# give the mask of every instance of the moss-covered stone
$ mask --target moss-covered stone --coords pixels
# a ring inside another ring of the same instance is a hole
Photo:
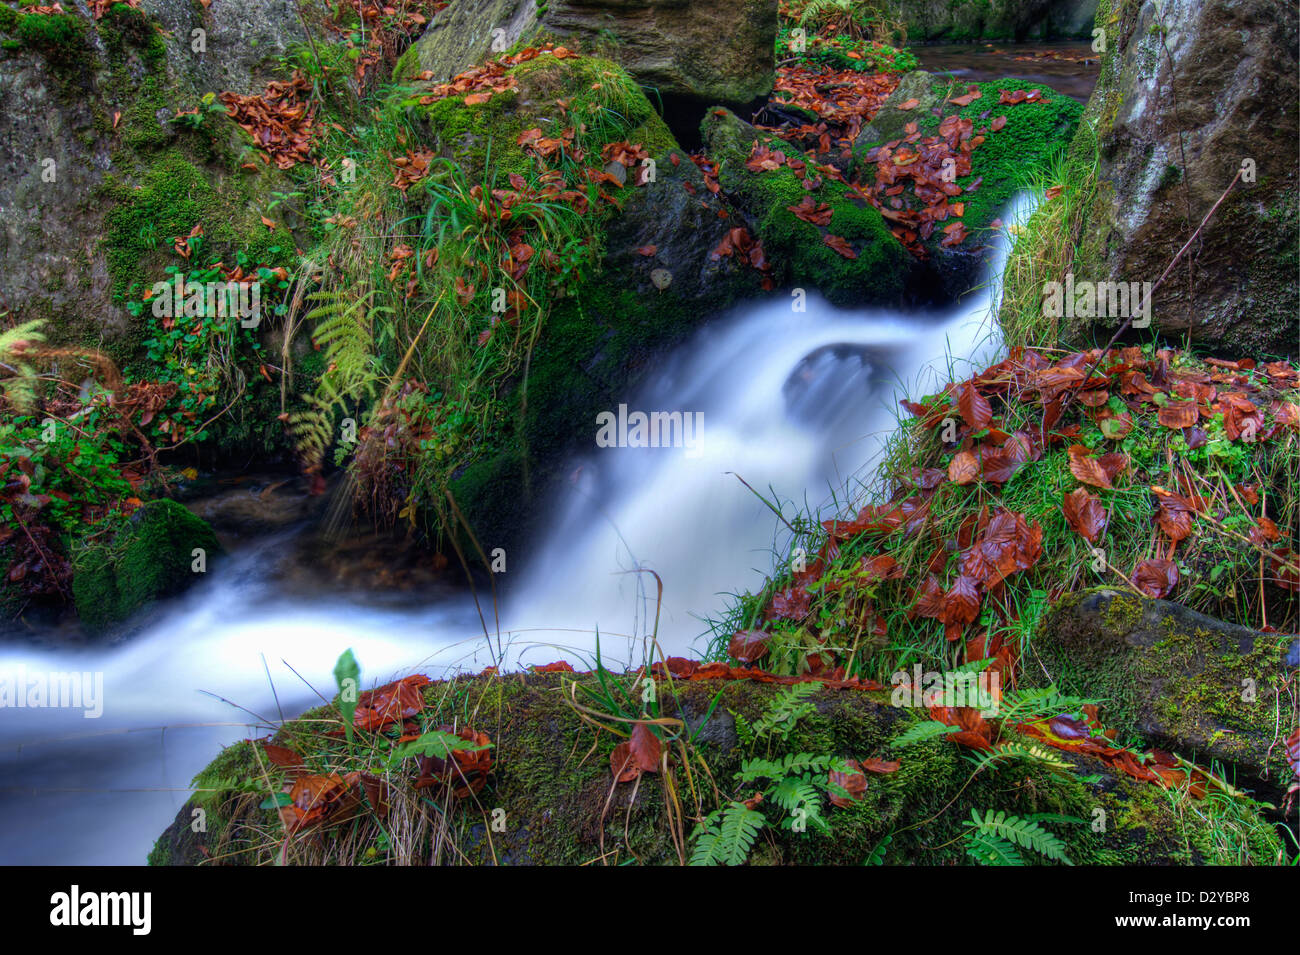
[[[1095,25],[1107,32],[1107,48],[1078,142],[1097,166],[1097,186],[1084,212],[1074,270],[1077,281],[1157,281],[1195,231],[1198,239],[1154,294],[1151,325],[1175,342],[1187,338],[1235,353],[1296,354],[1300,289],[1294,279],[1300,263],[1300,180],[1290,156],[1298,137],[1296,113],[1281,106],[1297,99],[1296,11],[1262,2],[1175,3],[1160,7],[1135,0],[1101,0]],[[1073,318],[1063,330],[1071,344],[1084,344],[1108,337],[1124,317]],[[1238,168],[1242,178],[1225,193]]]
[[[663,717],[683,720],[687,748],[672,747],[671,764],[675,797],[685,817],[706,813],[734,794],[733,777],[745,759],[799,753],[859,758],[874,756],[899,759],[897,773],[871,776],[862,800],[847,808],[826,808],[831,834],[789,831],[769,802],[762,807],[770,823],[749,855],[751,863],[860,864],[879,846],[886,864],[966,864],[963,823],[976,811],[995,809],[1022,816],[1045,812],[1059,818],[1043,823],[1064,841],[1068,857],[1077,864],[1190,863],[1222,861],[1221,845],[1230,842],[1246,862],[1273,863],[1281,845],[1247,799],[1208,822],[1200,813],[1184,812],[1167,791],[1114,776],[1101,764],[1081,760],[1075,772],[1054,770],[1032,760],[1014,760],[976,774],[960,747],[941,739],[896,749],[891,743],[914,719],[875,694],[822,690],[811,698],[816,711],[799,721],[784,743],[746,744],[736,726],[741,718],[751,724],[768,708],[778,686],[739,682],[659,684]],[[633,784],[613,785],[608,758],[619,737],[584,721],[571,704],[568,676],[512,674],[500,677],[463,678],[425,688],[428,722],[459,723],[487,733],[493,742],[493,770],[487,787],[475,799],[453,804],[443,859],[475,864],[670,864],[679,860],[661,777],[650,773]],[[270,860],[281,844],[258,833],[275,825],[270,809],[256,809],[266,784],[250,766],[245,743],[226,751],[197,781],[208,807],[209,835],[191,833],[192,804],[183,808],[150,857],[154,864],[202,864],[214,859],[247,865]],[[428,860],[429,849],[418,845],[396,846],[368,819],[359,830],[351,825],[293,839],[286,850],[289,862],[330,862]],[[339,717],[332,705],[285,724],[275,741],[309,756],[309,768],[326,743],[321,736]],[[408,784],[400,772],[391,776],[390,804],[405,803]],[[1026,851],[1026,862],[1043,861]],[[592,676],[576,680],[594,687]]]
[[[816,289],[837,306],[898,303],[912,260],[889,231],[878,211],[863,201],[851,197],[843,184],[827,178],[819,188],[809,192],[793,171],[784,166],[774,170],[754,172],[745,167],[754,142],[763,139],[772,149],[789,150],[783,142],[764,135],[726,109],[711,110],[700,127],[711,159],[718,164],[718,184],[749,218],[772,266],[772,276],[776,284]],[[797,217],[790,209],[810,194],[816,202],[828,204],[833,211],[829,227],[815,226]],[[824,243],[825,235],[843,237],[857,256],[851,260]]]
[[[916,71],[902,78],[900,84],[854,143],[855,170],[862,179],[874,178],[874,167],[862,158],[878,145],[905,138],[904,128],[914,121],[922,136],[935,135],[943,118],[953,115],[973,121],[975,135],[986,137],[971,153],[971,174],[955,181],[964,188],[977,187],[960,195],[965,207],[962,219],[969,231],[976,234],[988,229],[1018,191],[1029,188],[1069,146],[1075,134],[1084,107],[1049,87],[1010,77],[971,85],[952,78]],[[998,105],[1003,91],[1039,91],[1040,102]],[[970,86],[976,86],[982,95],[962,108],[948,102],[952,97],[965,95]],[[942,254],[940,229],[925,244],[932,255]],[[995,133],[989,127],[993,119],[1005,115],[1006,125]],[[899,107],[914,99],[919,104],[905,111]]]
[[[203,549],[205,565],[222,553],[221,546],[208,524],[178,503],[164,499],[145,503],[113,535],[109,542],[89,544],[77,557],[74,564],[73,595],[82,624],[89,633],[102,633],[159,598],[180,593],[200,577],[194,569],[195,549]]]
[[[1103,700],[1102,718],[1106,726],[1168,746],[1190,760],[1219,761],[1238,774],[1276,786],[1289,775],[1278,736],[1285,737],[1290,730],[1277,722],[1277,693],[1287,677],[1286,655],[1295,637],[1262,633],[1208,618],[1171,603],[1100,589],[1066,597],[1055,607],[1033,646],[1048,675],[1064,692]]]

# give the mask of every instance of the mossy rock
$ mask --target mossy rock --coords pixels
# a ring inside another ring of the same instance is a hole
[[[677,145],[672,135],[639,86],[615,62],[593,55],[562,59],[543,54],[508,69],[517,86],[492,96],[486,103],[467,105],[464,96],[446,97],[425,105],[418,102],[424,93],[407,100],[409,114],[428,142],[442,155],[459,163],[473,183],[481,181],[487,173],[502,183],[510,173],[526,174],[535,168],[535,160],[518,145],[519,134],[537,126],[548,136],[558,135],[563,128],[585,121],[594,131],[600,123],[618,123],[622,130],[617,138],[643,145],[652,157]],[[587,159],[589,164],[600,165],[599,157]],[[563,100],[568,106],[562,111],[556,100]]]
[[[92,543],[79,554],[74,564],[73,593],[76,608],[85,630],[93,634],[102,634],[158,599],[181,593],[200,577],[193,569],[196,549],[202,549],[210,570],[210,562],[222,553],[222,547],[208,524],[175,501],[164,499],[146,503],[126,520],[108,543]]]
[[[1036,657],[1063,692],[1100,699],[1102,722],[1123,734],[1139,736],[1204,765],[1217,760],[1243,779],[1285,789],[1284,781],[1290,777],[1281,743],[1293,727],[1277,723],[1277,693],[1288,677],[1294,680],[1294,636],[1265,633],[1217,620],[1167,601],[1147,599],[1103,588],[1067,597],[1055,607],[1033,642]],[[1027,668],[1029,679],[1037,668]]]
[[[745,167],[754,142],[760,140],[795,157],[798,152],[778,139],[764,135],[729,111],[720,108],[709,111],[700,127],[709,157],[718,164],[718,181],[724,193],[744,212],[773,266],[772,277],[777,285],[816,289],[835,305],[896,304],[901,300],[912,260],[888,229],[879,212],[866,203],[849,196],[845,185],[824,177],[822,186],[810,192],[786,165],[771,171],[752,172]],[[807,195],[833,209],[829,227],[818,227],[798,218],[788,207],[799,204]],[[840,236],[853,248],[857,258],[847,258],[823,242],[826,235]],[[816,175],[810,166],[808,176]]]
[[[746,758],[802,753],[857,758],[874,756],[901,761],[896,773],[870,776],[863,799],[846,808],[825,807],[831,833],[790,831],[770,803],[761,807],[769,822],[748,857],[751,864],[859,865],[882,845],[884,864],[969,864],[963,835],[972,811],[1001,810],[1012,815],[1052,814],[1046,827],[1063,840],[1067,857],[1076,864],[1197,863],[1223,861],[1210,836],[1213,826],[1243,861],[1268,864],[1277,861],[1282,845],[1250,801],[1242,800],[1232,817],[1208,821],[1201,813],[1183,811],[1165,790],[1114,775],[1103,764],[1081,758],[1073,770],[1053,770],[1034,760],[1011,760],[975,775],[963,749],[944,739],[895,748],[893,740],[916,720],[908,710],[890,705],[884,694],[820,689],[810,699],[815,708],[769,753],[741,742],[738,721],[754,723],[782,688],[756,682],[679,682],[672,688],[659,682],[663,716],[682,720],[692,735],[692,776],[688,779],[675,746],[671,763],[675,792],[687,815],[697,811],[692,793],[703,794],[699,811],[714,808],[709,777],[730,794],[734,775]],[[570,704],[570,679],[594,687],[593,675],[510,674],[462,678],[424,688],[427,721],[470,725],[491,737],[493,767],[487,786],[476,798],[455,803],[445,833],[444,860],[474,864],[678,863],[661,775],[647,774],[634,784],[613,785],[609,755],[620,737],[594,728]],[[272,809],[261,808],[268,791],[251,742],[232,745],[194,781],[199,793],[179,813],[150,856],[151,864],[256,864],[270,861],[281,848]],[[289,863],[331,864],[427,862],[433,854],[424,842],[396,847],[368,817],[359,823],[301,834],[283,849]],[[332,704],[282,726],[274,742],[309,756],[309,772],[330,742],[321,734],[340,717]],[[389,774],[390,805],[402,804],[418,817],[430,811],[403,771]],[[206,808],[207,832],[194,833],[191,824],[199,802]],[[1026,862],[1044,861],[1025,851]]]
[[[942,120],[952,115],[972,120],[975,135],[985,135],[985,141],[971,151],[972,173],[955,181],[965,189],[978,181],[976,189],[956,197],[966,205],[962,220],[973,235],[964,244],[978,245],[979,236],[1004,212],[1014,194],[1033,185],[1036,177],[1046,173],[1055,159],[1069,148],[1084,109],[1081,104],[1049,87],[1011,77],[980,83],[967,83],[951,77],[915,71],[907,75],[854,143],[855,171],[864,182],[874,179],[874,167],[862,158],[874,147],[905,138],[905,127],[914,121],[922,137],[935,135]],[[1039,91],[1041,102],[998,105],[1001,91]],[[937,228],[925,244],[931,255],[943,256],[947,251],[939,244],[944,234]],[[962,108],[949,102],[950,98],[964,95],[974,85],[982,95]],[[1006,116],[1006,126],[994,133],[988,126],[999,116]],[[898,108],[914,98],[919,104],[908,110]],[[906,188],[903,197],[906,201],[911,191]]]

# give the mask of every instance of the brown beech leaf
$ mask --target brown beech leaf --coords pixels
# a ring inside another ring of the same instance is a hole
[[[823,243],[845,258],[852,260],[857,259],[858,254],[843,237],[829,233],[823,236]]]
[[[728,653],[739,662],[745,664],[753,663],[767,654],[771,635],[763,631],[757,630],[746,630],[735,633],[729,642]]]
[[[637,723],[633,728],[629,742],[630,753],[639,771],[653,773],[659,771],[663,745],[647,723]]]
[[[1157,516],[1157,524],[1173,544],[1177,544],[1191,534],[1193,523],[1191,510],[1176,496],[1160,497],[1160,504]]]
[[[1176,587],[1179,577],[1176,565],[1170,560],[1157,558],[1144,560],[1138,563],[1131,578],[1132,585],[1146,596],[1153,598],[1163,598]]]
[[[902,578],[903,574],[902,568],[892,556],[886,554],[882,555],[863,557],[860,562],[859,574],[868,583],[882,580]]]
[[[1196,402],[1192,400],[1178,400],[1171,397],[1160,409],[1157,416],[1159,424],[1169,429],[1182,429],[1195,425],[1199,418]]]
[[[972,483],[977,479],[980,469],[979,462],[974,453],[970,451],[962,451],[955,455],[949,465],[948,474],[949,480],[958,485],[966,485]]]
[[[610,759],[611,770],[617,783],[631,782],[639,777],[641,772],[631,752],[630,742],[622,742],[617,744],[611,754]]]
[[[1063,513],[1070,526],[1086,540],[1094,544],[1105,527],[1106,521],[1105,511],[1098,498],[1083,488],[1078,488],[1064,497]]]
[[[883,775],[890,774],[897,771],[901,766],[901,762],[897,761],[885,760],[873,757],[859,761],[859,765],[863,771]]]
[[[991,406],[987,398],[980,394],[972,380],[959,386],[958,397],[958,409],[967,425],[974,430],[979,430],[988,427],[992,420]]]
[[[860,770],[859,762],[853,760],[845,760],[851,771],[847,772],[829,771],[829,783],[846,791],[846,796],[832,790],[830,794],[830,802],[838,808],[848,808],[861,798],[867,787],[867,778]]]
[[[1082,483],[1101,488],[1109,489],[1113,487],[1111,480],[1101,462],[1091,456],[1092,453],[1086,446],[1075,444],[1068,449],[1069,463],[1069,469],[1076,479]]]

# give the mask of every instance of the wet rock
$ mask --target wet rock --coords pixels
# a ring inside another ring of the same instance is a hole
[[[762,133],[727,109],[711,109],[700,127],[708,155],[718,166],[720,188],[743,214],[750,232],[763,243],[772,281],[776,286],[815,289],[834,304],[845,307],[866,304],[896,304],[901,301],[905,282],[915,263],[887,228],[879,212],[865,202],[850,196],[845,186],[824,175],[820,187],[808,191],[804,185],[818,176],[810,164],[802,180],[786,165],[756,172],[746,167],[755,142],[761,139],[770,149],[798,158],[798,152],[780,140]],[[815,226],[789,211],[810,196],[817,203],[831,206],[831,223],[825,227]],[[843,238],[854,255],[851,259],[825,243],[826,236]]]
[[[1011,814],[1053,813],[1045,825],[1062,839],[1069,858],[1077,864],[1194,864],[1224,861],[1213,840],[1215,823],[1201,813],[1182,811],[1163,789],[1115,774],[1107,765],[1079,755],[1068,758],[1076,770],[1061,772],[1027,759],[1010,771],[974,773],[961,748],[944,739],[891,749],[894,738],[914,723],[909,711],[864,692],[822,690],[811,699],[815,707],[765,753],[775,759],[798,753],[897,758],[898,771],[869,778],[861,800],[849,807],[826,807],[834,836],[814,838],[784,829],[771,802],[760,807],[772,824],[749,861],[857,866],[892,832],[885,864],[969,864],[962,833],[972,811],[995,807]],[[561,688],[561,679],[594,686],[592,675],[506,674],[463,678],[427,689],[426,723],[436,723],[435,707],[455,705],[468,712],[492,713],[491,806],[504,812],[505,826],[486,840],[473,815],[458,815],[445,856],[482,864],[586,865],[618,845],[640,864],[675,864],[679,859],[659,773],[612,788],[608,754],[617,738],[608,733],[594,737]],[[390,861],[439,861],[426,841],[395,845],[378,843],[379,824],[367,817],[284,841],[265,835],[273,810],[258,808],[264,797],[264,771],[250,741],[228,746],[195,781],[207,790],[183,807],[149,854],[150,865],[263,864],[284,851],[290,863],[340,862],[374,842]],[[745,682],[679,681],[672,687],[660,682],[662,714],[683,722],[692,766],[703,765],[731,799],[734,775],[757,751],[736,732],[741,716],[751,728],[783,688]],[[1242,834],[1241,857],[1255,863],[1274,863],[1282,844],[1250,804],[1243,804],[1231,834]],[[302,750],[338,716],[332,705],[285,725],[277,742]],[[394,773],[391,805],[420,798]],[[207,808],[205,833],[192,832],[193,809],[200,797]],[[1107,820],[1102,827],[1060,821],[1064,817]],[[468,802],[450,807],[453,813],[473,813]]]
[[[1125,734],[1135,733],[1160,746],[1207,765],[1215,760],[1246,776],[1276,786],[1288,777],[1280,742],[1290,731],[1290,705],[1284,701],[1279,712],[1277,691],[1294,669],[1287,661],[1294,636],[1259,632],[1209,617],[1167,601],[1146,599],[1105,588],[1066,598],[1054,611],[1034,641],[1034,651],[1062,692],[1101,699],[1101,722]]]
[[[921,300],[948,302],[979,284],[991,249],[989,238],[994,222],[1006,214],[1012,199],[1037,174],[1045,173],[1056,156],[1068,149],[1083,110],[1075,100],[1046,86],[1011,77],[975,84],[920,70],[908,73],[854,142],[854,171],[862,182],[876,182],[876,166],[865,159],[877,146],[893,144],[895,150],[908,138],[907,126],[914,123],[921,137],[936,136],[942,119],[953,115],[970,120],[972,137],[984,137],[970,152],[971,174],[954,179],[965,190],[948,201],[962,203],[963,215],[935,223],[934,231],[921,242],[927,256],[924,266],[919,269],[911,287]],[[943,246],[944,229],[959,219],[966,226],[967,237],[957,245]],[[1006,105],[999,103],[1003,91],[1037,93],[1040,101]],[[908,208],[920,209],[909,183],[900,197]],[[949,101],[967,94],[974,85],[981,95],[963,106]],[[994,132],[992,125],[1003,117],[1006,123]]]
[[[1074,270],[1076,280],[1156,282],[1245,163],[1252,164],[1251,181],[1239,182],[1155,296],[1151,324],[1167,336],[1184,336],[1243,355],[1265,352],[1296,354],[1300,289],[1295,280],[1300,264],[1300,206],[1295,158],[1300,137],[1295,105],[1300,92],[1297,62],[1300,16],[1295,5],[1252,0],[1175,0],[1161,5],[1113,0],[1099,13],[1098,24],[1107,30],[1108,49],[1076,148],[1086,162],[1097,156],[1099,188],[1084,223],[1086,237]],[[1122,318],[1077,321],[1074,338],[1102,339]],[[1096,146],[1084,129],[1096,128]]]

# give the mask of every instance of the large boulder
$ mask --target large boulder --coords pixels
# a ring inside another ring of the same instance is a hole
[[[1286,681],[1295,679],[1295,636],[1260,632],[1205,616],[1168,601],[1147,599],[1109,589],[1099,589],[1066,598],[1053,611],[1032,645],[1035,656],[1063,692],[1100,699],[1102,723],[1126,734],[1133,734],[1206,765],[1215,760],[1245,778],[1283,789],[1291,771],[1286,765],[1284,740],[1293,728],[1285,695],[1278,701]]]
[[[1151,322],[1161,333],[1230,348],[1235,354],[1270,352],[1295,355],[1300,304],[1300,210],[1295,159],[1300,140],[1295,104],[1300,93],[1297,77],[1298,8],[1260,0],[1175,0],[1159,5],[1138,0],[1111,0],[1099,9],[1097,23],[1106,30],[1108,51],[1085,118],[1088,142],[1075,145],[1091,155],[1093,130],[1099,188],[1084,223],[1084,241],[1073,271],[1078,280],[1156,282],[1245,164],[1252,174],[1236,184],[1155,296]],[[1080,319],[1073,330],[1080,341],[1104,333]],[[1105,331],[1118,326],[1120,319],[1101,319]]]
[[[208,249],[257,251],[276,243],[289,252],[294,244],[287,231],[267,231],[258,215],[273,191],[290,191],[285,179],[270,166],[240,167],[238,130],[214,112],[192,127],[172,121],[178,111],[194,109],[205,92],[257,90],[268,68],[301,30],[294,16],[253,0],[222,0],[206,10],[185,0],[150,0],[138,10],[118,3],[96,21],[80,0],[60,14],[21,13],[0,3],[0,296],[0,305],[17,319],[49,318],[52,341],[104,347],[124,358],[135,328],[121,302],[133,284],[164,277],[143,265],[175,236],[202,224]],[[193,52],[193,29],[205,29],[206,53]]]
[[[717,164],[719,187],[745,216],[754,235],[763,242],[774,285],[816,289],[834,304],[845,307],[867,304],[894,305],[901,303],[906,280],[914,263],[886,226],[881,214],[843,184],[827,175],[819,176],[809,163],[801,176],[784,161],[770,169],[750,169],[749,160],[756,143],[773,152],[789,151],[789,157],[801,162],[798,150],[744,122],[728,110],[716,108],[707,114],[701,128],[708,156]],[[827,225],[814,225],[791,211],[809,197],[815,204],[830,206],[831,216]],[[842,238],[853,255],[848,257],[826,242]],[[811,191],[804,186],[821,179],[821,185]]]
[[[621,64],[639,82],[661,98],[684,97],[701,106],[716,102],[740,108],[752,104],[772,91],[775,77],[774,49],[777,26],[776,0],[752,0],[723,4],[692,3],[687,0],[554,0],[540,7],[531,0],[491,0],[485,3],[454,3],[435,15],[425,33],[398,64],[397,77],[408,78],[426,70],[442,81],[540,32],[552,35],[588,51],[597,48]]]
[[[622,186],[603,184],[611,202],[600,200],[587,214],[601,221],[600,259],[571,297],[553,297],[525,376],[507,383],[502,407],[520,410],[503,421],[501,437],[454,477],[451,491],[484,547],[507,547],[526,538],[547,515],[537,505],[564,476],[563,466],[570,454],[594,442],[596,414],[613,407],[654,368],[654,359],[709,318],[737,301],[760,293],[761,274],[732,257],[715,258],[710,255],[736,223],[723,198],[710,192],[702,172],[680,146],[639,86],[613,61],[592,55],[566,59],[544,54],[508,70],[513,87],[483,103],[466,103],[463,96],[424,102],[420,94],[408,99],[409,115],[423,145],[459,163],[471,183],[533,173],[537,162],[518,142],[522,131],[582,120],[609,100],[618,100],[619,139],[640,146],[654,162],[652,178],[647,166],[614,169],[624,178]],[[593,155],[584,160],[599,169],[604,160]]]

